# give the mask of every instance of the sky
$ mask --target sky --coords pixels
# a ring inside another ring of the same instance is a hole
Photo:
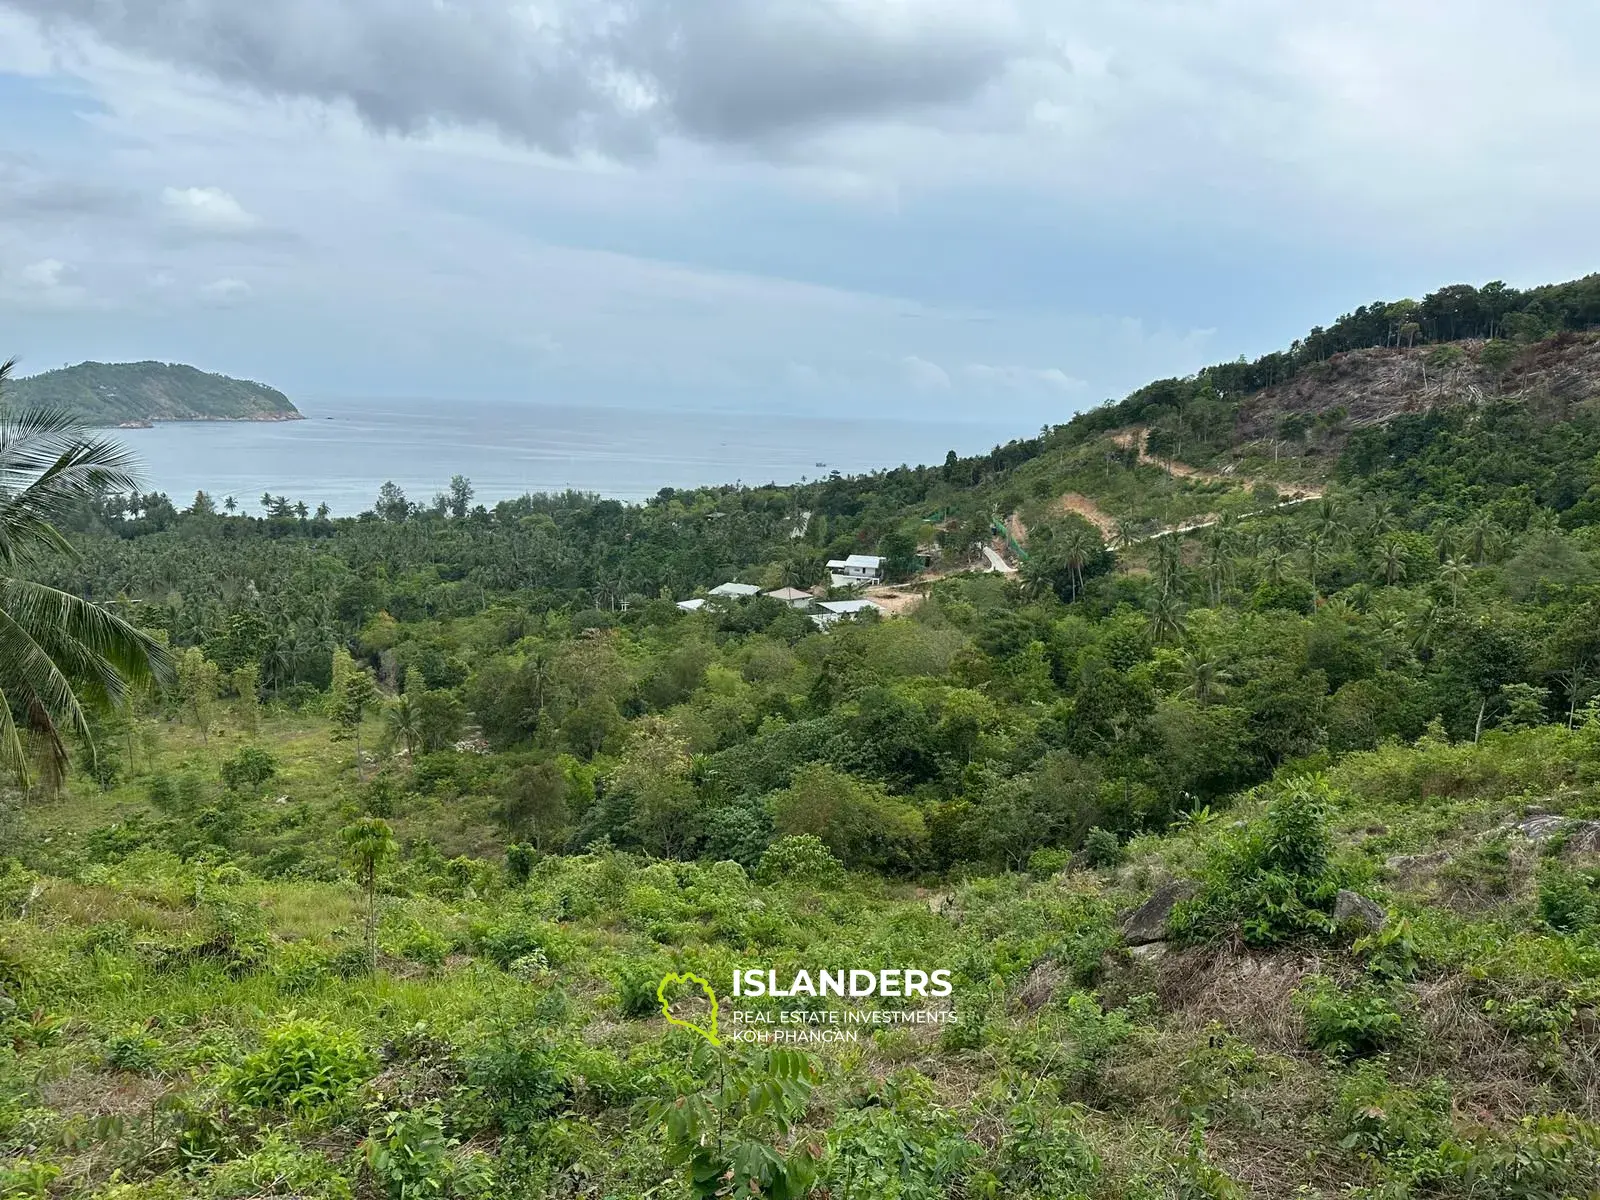
[[[0,0],[0,346],[27,373],[85,359],[178,361],[274,384],[294,396],[407,396],[1015,423],[1022,434],[1157,378],[1272,349],[1362,303],[1499,278],[1520,286],[1576,277],[1600,266],[1600,80],[1586,51],[1600,44],[1600,7],[1563,0],[1347,0],[1337,6],[1234,0],[249,0]]]

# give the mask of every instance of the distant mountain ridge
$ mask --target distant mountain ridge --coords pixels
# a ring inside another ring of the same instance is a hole
[[[205,372],[189,365],[148,362],[111,364],[87,362],[12,381],[5,388],[6,402],[17,405],[39,405],[67,409],[90,425],[135,425],[158,421],[227,420],[302,420],[302,415],[284,394],[263,384]]]

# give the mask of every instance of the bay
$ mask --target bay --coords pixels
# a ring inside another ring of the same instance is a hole
[[[337,516],[369,510],[382,483],[393,480],[415,502],[427,503],[457,472],[471,479],[478,502],[487,504],[533,492],[573,489],[631,502],[646,499],[663,489],[732,483],[785,483],[909,464],[942,462],[949,449],[965,456],[1032,432],[989,422],[931,422],[885,419],[829,419],[802,415],[701,413],[483,402],[342,399],[296,402],[306,420],[285,422],[170,422],[147,429],[113,431],[138,458],[144,490],[164,492],[182,508],[202,489],[218,502],[232,494],[242,512],[257,512],[263,492],[316,506],[324,501]]]

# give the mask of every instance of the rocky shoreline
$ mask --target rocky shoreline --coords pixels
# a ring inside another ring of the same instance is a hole
[[[307,419],[303,413],[293,411],[255,414],[233,417],[202,415],[183,417],[168,417],[128,420],[107,427],[121,429],[148,429],[164,423],[235,422],[281,422],[303,420]]]

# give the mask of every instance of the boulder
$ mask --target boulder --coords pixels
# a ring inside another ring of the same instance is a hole
[[[1360,925],[1370,931],[1375,932],[1383,927],[1386,917],[1385,910],[1374,901],[1352,890],[1341,889],[1336,897],[1333,915],[1336,922],[1342,925],[1348,922]]]
[[[1136,960],[1148,963],[1157,961],[1165,957],[1169,951],[1167,942],[1153,942],[1145,944],[1130,946],[1129,953]]]
[[[1166,923],[1176,904],[1197,894],[1200,885],[1192,880],[1172,880],[1158,888],[1152,896],[1124,918],[1121,929],[1125,942],[1130,946],[1140,946],[1165,940],[1167,936]]]
[[[1065,981],[1065,973],[1055,961],[1046,959],[1034,965],[1025,978],[1018,992],[1017,1001],[1022,1008],[1029,1012],[1037,1012],[1052,1000],[1061,984]]]
[[[1485,837],[1516,834],[1532,842],[1541,843],[1560,837],[1564,839],[1562,851],[1569,854],[1600,854],[1600,821],[1579,819],[1547,814],[1534,814],[1517,821],[1509,822],[1490,831]]]

